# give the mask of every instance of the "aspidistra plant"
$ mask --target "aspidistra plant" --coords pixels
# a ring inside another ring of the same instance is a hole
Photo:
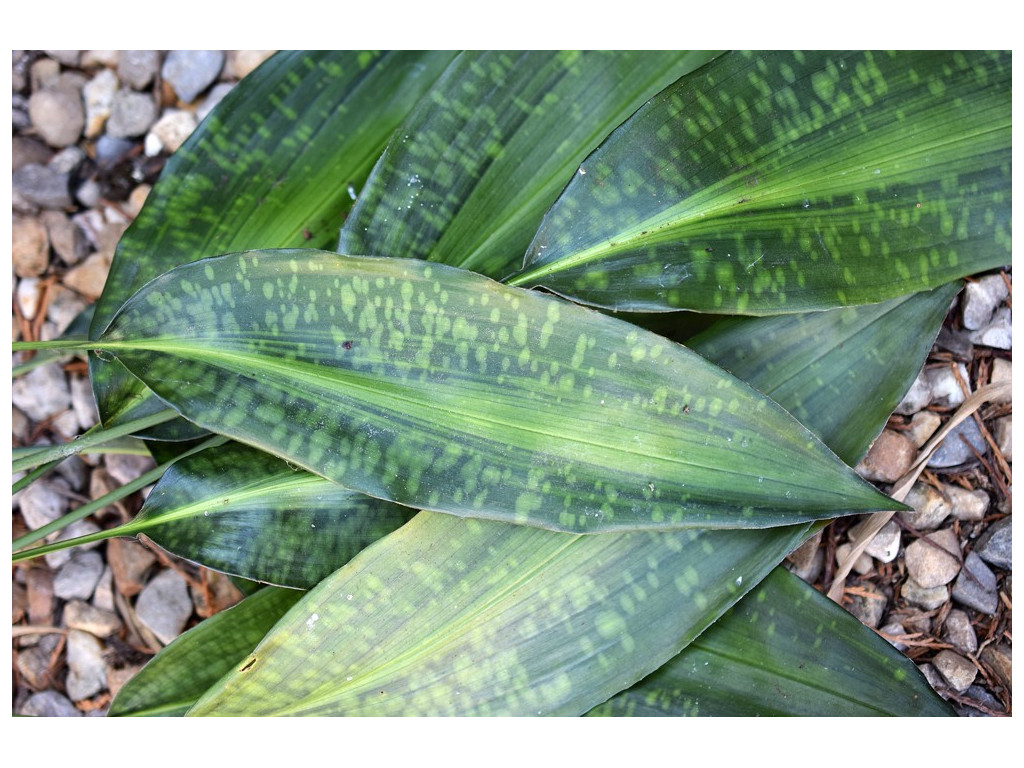
[[[140,397],[182,416],[179,435],[211,432],[239,442],[186,457],[166,475],[124,534],[146,533],[178,553],[242,577],[311,590],[297,602],[253,596],[209,629],[198,628],[167,649],[113,707],[113,713],[270,714],[572,714],[675,713],[778,712],[737,692],[699,707],[686,682],[688,646],[707,635],[706,653],[746,641],[728,626],[751,600],[768,601],[795,622],[830,611],[778,580],[756,586],[813,528],[838,515],[900,507],[850,471],[915,375],[959,279],[1010,261],[1010,56],[975,53],[641,54],[465,53],[414,64],[414,78],[391,76],[401,64],[351,54],[281,55],[256,72],[183,149],[210,152],[227,180],[245,174],[245,158],[282,157],[296,136],[310,157],[330,157],[338,143],[319,127],[342,112],[343,135],[393,135],[370,173],[361,159],[321,211],[311,195],[276,209],[283,237],[261,237],[258,206],[284,177],[260,178],[228,202],[207,184],[192,207],[205,213],[181,236],[168,189],[208,172],[202,164],[168,169],[121,249],[154,254],[137,280],[117,261],[87,347],[120,372],[116,388],[97,375],[97,398],[119,415]],[[878,641],[858,639],[857,664],[908,695],[897,704],[883,683],[819,705],[833,713],[899,712],[946,713],[912,666]],[[693,341],[696,351],[578,302],[613,310],[742,313],[777,317],[725,321]],[[396,95],[387,121],[354,100],[347,85],[304,120],[304,94],[323,93],[323,74],[354,69],[382,77]],[[340,232],[338,252],[295,248],[313,209]],[[197,647],[209,649],[211,672],[185,691],[167,678]],[[786,675],[768,659],[729,665],[741,682]],[[830,682],[809,678],[791,712],[800,714]],[[913,328],[914,352],[892,350],[893,327]],[[256,125],[248,144],[232,145],[234,123]],[[218,639],[236,621],[245,640],[225,647]],[[310,542],[310,568],[288,565]],[[339,153],[372,157],[381,144]],[[358,192],[351,213],[339,188]],[[265,115],[251,107],[267,93]],[[524,289],[543,285],[561,298]]]

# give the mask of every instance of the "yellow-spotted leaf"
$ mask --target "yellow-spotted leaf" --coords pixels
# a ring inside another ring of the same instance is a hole
[[[411,259],[347,258],[316,251],[267,251],[227,255],[179,267],[150,283],[127,303],[94,347],[111,355],[190,421],[278,456],[354,490],[416,508],[575,532],[688,527],[768,527],[856,512],[901,507],[861,479],[778,405],[690,350],[623,322],[552,297],[501,285],[475,273]]]
[[[1011,259],[1011,57],[1009,53],[926,51],[898,52],[818,52],[727,53],[680,80],[650,101],[583,162],[545,220],[528,251],[523,270],[507,282],[528,287],[540,285],[585,303],[622,310],[659,311],[678,309],[761,315],[870,303],[931,288],[962,277],[1008,264]]]

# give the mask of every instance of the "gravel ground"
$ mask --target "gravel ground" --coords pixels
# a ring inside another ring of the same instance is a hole
[[[12,338],[47,339],[59,335],[100,293],[116,242],[138,210],[167,157],[230,86],[267,56],[267,51],[13,51],[13,99]],[[918,663],[935,688],[965,715],[1003,716],[1011,713],[1012,580],[1011,563],[1011,401],[987,402],[944,441],[907,497],[916,512],[894,517],[874,538],[845,581],[841,603]],[[12,570],[12,712],[67,717],[103,714],[117,690],[160,647],[203,618],[234,603],[240,596],[227,579],[133,540],[115,540],[18,564]],[[950,419],[968,394],[989,383],[1009,380],[1011,365],[1011,273],[1008,269],[974,281],[954,303],[920,378],[858,470],[886,490],[905,473],[927,440]],[[41,366],[14,381],[12,396],[13,446],[64,442],[96,423],[84,360],[72,359]],[[76,457],[13,498],[12,536],[17,537],[142,474],[153,465],[147,456],[108,455]],[[789,567],[826,592],[864,524],[856,518],[836,522],[790,558]],[[72,526],[71,536],[113,526],[129,520],[143,502],[138,493]]]

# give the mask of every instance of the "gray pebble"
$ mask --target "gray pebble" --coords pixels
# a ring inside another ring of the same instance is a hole
[[[954,407],[960,404],[966,399],[958,379],[951,365],[944,365],[939,367],[926,369],[925,374],[932,393],[932,403],[942,407]],[[961,363],[956,363],[960,378],[965,384],[969,384],[970,380],[966,367]]]
[[[978,540],[973,550],[982,559],[993,566],[1007,570],[1012,570],[1012,536],[1011,517],[1006,517],[993,523]]]
[[[126,154],[134,148],[135,144],[131,139],[111,136],[105,133],[97,139],[95,147],[96,151],[96,159],[100,167],[111,167],[121,160]]]
[[[927,531],[936,529],[950,515],[952,508],[950,501],[942,492],[931,485],[921,482],[917,482],[906,496],[905,503],[913,507],[913,510],[899,512],[900,519],[911,528],[918,531]]]
[[[76,200],[83,206],[89,208],[93,208],[99,205],[102,198],[102,190],[98,182],[94,178],[90,178],[83,181],[74,192]]]
[[[88,254],[88,245],[83,233],[62,211],[48,210],[42,212],[39,218],[46,230],[50,244],[60,259],[67,265],[74,265]]]
[[[917,584],[926,589],[945,585],[952,581],[960,571],[959,544],[953,531],[947,528],[939,530],[911,543],[905,550],[905,562],[908,574]]]
[[[988,646],[981,652],[981,659],[991,671],[999,684],[1007,691],[1012,690],[1012,649],[1009,644],[1003,642]]]
[[[912,441],[917,448],[922,448],[941,426],[941,417],[937,414],[931,411],[923,410],[914,414],[905,433],[908,438]]]
[[[180,634],[193,611],[193,607],[184,577],[174,570],[168,569],[160,573],[148,583],[139,595],[135,608],[137,617],[162,643],[167,644]]]
[[[12,264],[15,275],[22,278],[38,277],[46,271],[49,261],[49,244],[46,230],[37,217],[14,215],[12,219]]]
[[[67,88],[53,88],[34,92],[30,97],[28,105],[31,122],[38,133],[49,145],[56,147],[66,147],[75,143],[81,135],[85,124],[85,114],[80,93]]]
[[[983,706],[991,712],[1003,712],[1005,707],[991,694],[984,688],[976,684],[972,684],[964,693],[965,696]],[[957,711],[959,716],[964,717],[986,717],[991,716],[986,712],[974,708],[968,703],[958,702]]]
[[[66,681],[66,690],[71,701],[80,701],[91,697],[106,689],[106,679],[107,663],[103,656],[104,649],[102,643],[90,633],[72,628],[68,633],[66,651],[66,659],[68,667],[68,675]]]
[[[196,110],[196,117],[197,121],[202,121],[213,109],[233,88],[235,84],[229,83],[218,83],[212,87],[209,93]]]
[[[916,457],[917,451],[913,443],[904,435],[893,430],[886,429],[881,432],[872,444],[867,454],[856,467],[856,472],[866,479],[879,482],[894,482],[906,473]]]
[[[45,52],[50,58],[55,60],[61,64],[72,67],[78,66],[80,59],[81,51],[77,50],[46,50]]]
[[[72,201],[69,191],[69,176],[46,166],[35,163],[27,163],[12,173],[12,192],[15,197],[20,197],[28,203],[45,208],[62,209],[71,206]]]
[[[18,494],[18,504],[25,522],[31,530],[35,530],[61,517],[68,510],[68,502],[67,493],[69,489],[65,481],[59,478],[43,478],[32,483]]]
[[[977,460],[975,454],[969,446],[973,446],[980,455],[984,456],[987,449],[986,442],[973,418],[967,418],[955,427],[948,433],[927,463],[928,468],[946,468],[956,466]],[[965,443],[961,436],[967,440],[969,444]]]
[[[955,518],[967,522],[976,522],[982,520],[986,515],[990,502],[989,496],[985,491],[978,489],[972,491],[955,485],[945,486],[945,491],[952,504],[952,513]]]
[[[19,651],[17,658],[17,670],[32,688],[39,689],[45,688],[51,683],[49,667],[51,652],[40,646],[34,646]]]
[[[86,153],[79,146],[70,146],[61,150],[54,155],[49,162],[49,166],[60,173],[65,174],[70,174],[86,159]]]
[[[907,634],[906,629],[898,622],[891,622],[879,628],[878,632],[885,637],[886,640],[898,650],[905,651],[910,647],[896,638],[903,636]]]
[[[72,376],[70,382],[70,390],[73,409],[79,422],[83,429],[87,429],[98,423],[98,412],[91,384],[88,379],[83,376]]]
[[[944,326],[940,329],[935,342],[937,348],[951,352],[954,356],[960,359],[971,359],[973,356],[973,345],[969,337],[969,332],[961,329],[952,329],[948,326]]]
[[[69,386],[63,370],[58,363],[50,363],[38,367],[12,381],[12,403],[37,423],[68,409],[71,403]]]
[[[157,108],[152,96],[122,88],[114,97],[110,116],[107,122],[106,133],[110,136],[116,138],[130,138],[144,135],[157,118]]]
[[[31,120],[28,110],[28,98],[20,93],[12,93],[12,128],[16,131],[27,131],[31,126]],[[18,168],[17,164],[13,164],[11,169]]]
[[[963,692],[974,682],[978,671],[973,663],[950,650],[941,650],[931,662],[950,687],[959,692]]]
[[[28,164],[35,164],[46,167],[55,153],[51,148],[33,138],[24,136],[14,136],[12,142],[12,172]]]
[[[47,690],[32,695],[19,709],[19,714],[23,716],[48,717],[77,717],[83,715],[75,707],[69,699],[54,690]]]
[[[902,587],[901,594],[907,602],[927,610],[932,610],[941,606],[949,599],[949,591],[946,586],[928,587],[923,587],[915,582],[912,578],[908,578]]]
[[[17,286],[15,294],[15,299],[23,317],[28,320],[32,320],[36,315],[41,297],[41,286],[39,278],[33,277],[26,277],[19,280]]]
[[[113,571],[111,567],[107,565],[97,584],[93,594],[92,605],[96,608],[107,613],[113,613],[116,611],[113,581]]]
[[[1008,290],[1005,282],[1000,273],[986,276],[975,282],[968,282],[964,290],[962,301],[962,314],[964,327],[970,330],[977,330],[985,327],[991,320],[996,309],[1008,296]]]
[[[216,80],[224,64],[224,53],[218,50],[174,50],[169,52],[162,68],[162,76],[171,85],[181,101],[191,103],[208,87]]]
[[[62,334],[83,311],[89,306],[87,302],[75,292],[57,284],[50,287],[50,299],[47,304],[46,313],[47,319],[54,324],[57,333]]]
[[[68,457],[58,464],[55,470],[57,474],[65,480],[71,489],[77,492],[84,489],[88,480],[90,470],[80,456],[75,455]]]
[[[948,692],[949,687],[947,683],[941,675],[931,663],[926,663],[919,666],[919,669],[926,679],[933,690],[934,690],[945,698],[947,697],[944,693]]]
[[[189,111],[177,109],[171,109],[166,111],[152,127],[145,140],[145,152],[147,156],[154,156],[162,152],[173,153],[184,143],[195,129],[197,124],[195,116]]]
[[[160,64],[158,51],[152,50],[126,50],[119,53],[117,71],[118,75],[123,82],[135,90],[142,90],[149,86],[159,69]]]
[[[55,575],[53,588],[55,596],[67,600],[76,599],[89,600],[104,569],[104,564],[101,556],[95,551],[75,549],[68,560]]]
[[[996,578],[994,574],[976,553],[972,551],[967,556],[962,570],[953,587],[952,594],[954,600],[962,605],[972,608],[988,615],[994,615],[998,607],[999,601]]]
[[[77,520],[46,539],[51,542],[62,541],[92,534],[99,530],[98,526],[90,520]],[[101,542],[94,542],[87,544],[79,545],[75,548],[62,549],[47,554],[43,557],[51,569],[58,569],[64,566],[72,557],[75,553],[97,548]]]
[[[896,413],[903,415],[912,415],[920,411],[931,403],[932,399],[931,385],[925,371],[921,371],[895,410]]]
[[[154,460],[147,455],[116,454],[112,453],[105,456],[104,461],[107,470],[112,478],[122,485],[133,481],[156,466]]]
[[[990,323],[982,329],[972,332],[968,336],[973,343],[983,346],[1008,350],[1012,348],[1012,311],[1005,306],[998,309]]]
[[[75,630],[81,630],[97,637],[109,637],[121,629],[121,619],[118,614],[108,610],[103,610],[82,600],[73,600],[65,606],[63,613],[63,621],[66,627]]]
[[[114,97],[118,90],[120,85],[117,77],[112,70],[103,68],[83,87],[83,94],[85,105],[85,126],[84,130],[86,137],[92,138],[100,135],[112,110]]]
[[[888,601],[885,595],[868,582],[860,585],[865,591],[874,597],[867,597],[857,594],[852,595],[851,604],[846,608],[864,624],[872,628],[878,627],[886,611]]]
[[[1000,452],[1007,462],[1012,462],[1012,414],[997,419],[994,421],[992,433]]]
[[[951,609],[948,614],[944,623],[943,632],[943,637],[960,651],[967,654],[974,654],[978,648],[978,643],[976,633],[966,612],[959,609]]]

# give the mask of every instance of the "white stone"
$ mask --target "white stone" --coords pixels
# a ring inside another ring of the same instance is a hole
[[[94,138],[101,134],[112,109],[115,95],[119,88],[120,84],[116,75],[111,69],[102,69],[86,85],[83,90],[86,116],[85,131],[86,138]]]
[[[960,405],[965,399],[964,393],[950,365],[944,365],[939,367],[926,370],[925,374],[930,386],[932,394],[931,402],[942,407],[954,407]],[[970,387],[970,379],[963,363],[956,363],[957,369],[964,384]]]
[[[921,371],[895,410],[896,413],[903,415],[911,415],[920,411],[928,405],[932,399],[931,385],[925,371]]]
[[[67,409],[70,405],[70,390],[63,370],[58,363],[50,363],[35,368],[12,382],[12,403],[34,421],[40,422]]]
[[[195,129],[197,124],[195,116],[189,111],[178,109],[168,109],[152,127],[145,141],[145,151],[147,155],[154,156],[163,151],[173,153],[184,143]]]
[[[73,629],[68,632],[66,658],[68,666],[68,675],[66,681],[66,689],[69,697],[75,702],[92,697],[106,688],[106,662],[103,656],[103,645],[96,637],[84,631]]]
[[[160,642],[167,644],[181,633],[193,610],[193,606],[188,593],[187,584],[183,576],[172,569],[166,569],[149,582],[139,595],[135,607],[137,619],[151,630]]]

